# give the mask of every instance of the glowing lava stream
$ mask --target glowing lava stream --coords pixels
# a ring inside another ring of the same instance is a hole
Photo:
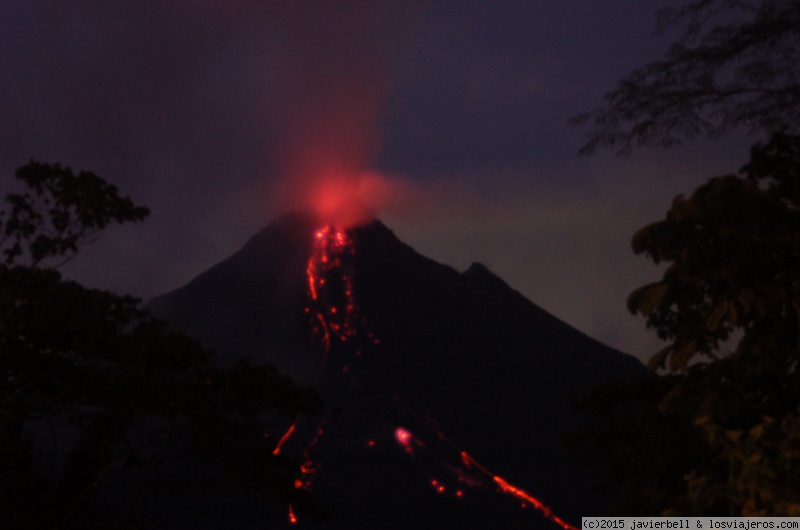
[[[313,333],[318,336],[323,348],[323,357],[317,376],[318,380],[332,350],[347,345],[357,356],[361,355],[358,338],[366,337],[368,344],[377,344],[378,340],[367,330],[358,311],[353,294],[352,269],[352,256],[356,253],[352,241],[344,229],[328,225],[315,232],[313,250],[307,266],[309,304],[304,311],[312,317]],[[315,434],[303,451],[304,461],[300,468],[301,478],[296,479],[294,485],[296,489],[310,489],[313,475],[317,468],[313,463],[312,454],[324,434],[323,419],[320,423]],[[295,421],[279,440],[273,453],[279,455],[283,446],[293,435],[297,426]],[[296,524],[298,519],[290,503],[288,517],[290,523]],[[342,370],[348,371],[346,364]]]
[[[315,333],[320,336],[324,355],[321,371],[333,347],[350,345],[357,357],[361,355],[358,344],[354,344],[355,339],[362,333],[372,343],[378,343],[370,332],[365,330],[364,322],[359,313],[355,302],[353,286],[353,266],[352,261],[355,251],[352,241],[344,229],[328,225],[316,231],[314,237],[314,249],[307,266],[310,303],[306,309],[307,313],[312,314],[315,324]]]
[[[534,508],[538,510],[548,519],[554,522],[560,526],[565,530],[579,530],[559,517],[547,506],[538,499],[529,494],[523,490],[509,483],[499,475],[494,475],[487,469],[480,464],[465,451],[461,452],[462,461],[466,467],[473,466],[480,471],[491,478],[497,484],[501,491],[508,494],[516,497],[524,502],[530,503]]]
[[[309,304],[305,310],[312,320],[314,333],[318,336],[323,348],[323,356],[318,375],[320,376],[330,354],[345,349],[360,357],[362,346],[369,347],[378,344],[379,340],[366,329],[365,321],[360,314],[354,297],[353,280],[355,247],[352,240],[344,229],[330,225],[315,231],[313,251],[307,266]],[[555,514],[550,508],[533,496],[490,471],[446,437],[432,419],[428,418],[427,427],[443,442],[460,455],[460,460],[454,464],[447,463],[440,455],[436,457],[447,470],[458,477],[458,482],[466,486],[477,487],[484,485],[476,475],[490,479],[500,492],[513,496],[523,503],[523,507],[531,505],[545,517],[565,530],[579,530]],[[312,454],[324,433],[324,418],[320,423],[315,434],[303,452],[304,461],[300,468],[301,477],[295,480],[294,486],[298,489],[311,489],[311,482],[317,467],[313,462]],[[427,451],[426,445],[407,429],[398,426],[394,433],[395,440],[410,457],[418,457],[417,453]],[[295,421],[279,440],[273,452],[277,456],[284,445],[293,435],[298,425]],[[447,489],[439,479],[432,478],[430,483],[439,494],[445,493]],[[299,521],[290,503],[288,509],[288,521],[294,525]],[[419,416],[395,396],[397,402],[413,416]],[[461,489],[455,489],[454,494],[459,499],[465,494]],[[368,446],[373,447],[375,441],[369,441]],[[342,371],[349,372],[346,364]]]
[[[452,441],[448,439],[434,423],[429,421],[427,426],[436,434],[437,438],[459,452],[464,471],[451,466],[444,465],[445,468],[450,468],[452,473],[456,474],[459,482],[475,487],[482,484],[478,481],[470,478],[466,472],[474,469],[482,475],[491,479],[501,492],[512,496],[522,501],[524,507],[530,504],[545,517],[565,530],[579,530],[575,526],[571,525],[554,513],[551,509],[538,499],[520,488],[511,484],[501,476],[494,474],[465,451],[459,449]],[[414,457],[416,448],[424,448],[425,444],[404,427],[398,427],[394,433],[395,440],[407,454]],[[446,487],[439,479],[433,478],[430,483],[437,493],[445,493]],[[463,497],[463,491],[459,489],[455,491],[455,496],[459,498]]]
[[[424,420],[396,394],[393,399],[399,406],[434,434],[436,438],[458,454],[463,471],[451,465],[446,465],[458,478],[459,482],[474,487],[482,486],[481,482],[470,476],[467,472],[475,470],[483,476],[491,479],[501,492],[512,496],[522,501],[522,507],[526,508],[529,503],[546,518],[557,524],[565,530],[579,530],[575,526],[571,525],[556,514],[550,508],[537,498],[518,487],[513,485],[501,476],[493,473],[487,468],[481,464],[444,434],[438,424],[430,415],[426,415]],[[407,429],[398,426],[395,432],[395,440],[409,455],[414,456],[414,446],[421,447],[425,445]],[[439,494],[444,492],[444,487],[440,484],[438,479],[432,479],[431,484]],[[456,497],[463,497],[463,491],[456,490]]]

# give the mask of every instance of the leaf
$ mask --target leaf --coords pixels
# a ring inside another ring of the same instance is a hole
[[[148,209],[136,205],[127,197],[120,196],[116,187],[90,172],[81,172],[76,176],[69,167],[32,162],[17,169],[16,176],[27,188],[26,193],[6,195],[6,200],[11,207],[9,212],[2,212],[0,223],[7,237],[1,243],[6,264],[19,264],[25,259],[30,266],[37,266],[51,257],[66,262],[75,254],[80,243],[91,241],[109,224],[142,221],[149,213]]]
[[[628,298],[628,304],[629,310],[633,313],[638,312],[649,316],[659,307],[667,294],[669,290],[669,286],[663,282],[657,282],[642,287],[635,290]]]
[[[651,372],[653,372],[660,368],[663,368],[665,362],[673,348],[673,345],[670,344],[657,352],[650,358],[647,365],[647,369]]]
[[[631,245],[633,252],[637,255],[647,252],[651,256],[655,263],[659,263],[660,259],[656,253],[653,244],[655,239],[654,234],[663,224],[663,222],[656,222],[646,226],[637,231],[632,238]]]
[[[717,330],[722,322],[726,319],[731,305],[729,301],[726,300],[721,302],[716,305],[706,321],[707,328],[712,332]]]
[[[738,443],[741,439],[742,435],[742,431],[740,430],[727,430],[729,431],[725,431],[725,436],[727,440],[733,443]]]
[[[691,340],[676,349],[676,350],[670,359],[670,370],[685,372],[688,368],[688,364],[691,359],[697,352],[697,341]]]

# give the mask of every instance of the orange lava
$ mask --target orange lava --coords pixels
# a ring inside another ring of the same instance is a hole
[[[333,349],[352,343],[354,338],[364,331],[363,320],[358,313],[353,294],[352,269],[352,257],[355,252],[353,243],[345,230],[337,226],[327,225],[314,232],[313,250],[306,267],[308,286],[309,305],[304,310],[310,317],[314,335],[320,342],[323,352],[323,357],[318,376],[322,373],[329,355]],[[316,432],[303,451],[303,461],[299,469],[300,476],[293,481],[295,489],[311,490],[313,478],[318,468],[313,459],[313,454],[325,432],[323,426],[326,418],[323,418]],[[284,435],[278,443],[273,453],[279,454],[284,443],[296,429],[294,424]],[[289,511],[290,522],[295,523],[297,520],[290,504]],[[343,370],[346,374],[349,369],[345,366]]]
[[[475,468],[492,479],[499,487],[502,492],[516,497],[521,500],[530,504],[547,518],[560,526],[565,530],[578,530],[577,528],[569,524],[559,517],[547,506],[538,499],[529,494],[523,490],[509,483],[500,476],[494,475],[465,451],[461,451],[461,458],[462,462],[467,469]]]
[[[406,429],[399,427],[395,431],[395,438],[401,445],[406,446],[410,445],[412,436]]]
[[[294,432],[297,426],[297,422],[294,422],[288,429],[280,439],[276,445],[273,451],[273,455],[278,456],[281,451],[283,446],[286,442],[291,436]]]
[[[399,427],[395,431],[394,435],[396,440],[404,449],[408,454],[413,454],[413,449],[412,442],[413,438],[410,432],[403,428]]]
[[[332,351],[340,353],[345,351],[357,357],[361,355],[360,345],[372,347],[380,342],[368,330],[356,304],[353,281],[355,247],[347,231],[337,225],[327,225],[315,232],[313,250],[307,266],[309,304],[305,310],[311,320],[313,331],[323,350],[322,369]],[[466,452],[461,450],[443,434],[432,418],[426,417],[427,426],[449,449],[451,461],[447,462],[439,454],[440,464],[445,468],[444,475],[429,479],[431,487],[439,494],[451,493],[458,498],[464,497],[463,487],[483,487],[493,483],[500,492],[516,498],[526,506],[531,505],[549,520],[557,524],[564,530],[578,530],[558,516],[540,500],[487,469]],[[312,459],[312,454],[323,435],[323,419],[317,431],[303,453],[304,460],[299,470],[301,475],[294,481],[294,488],[309,490],[317,468]],[[413,458],[432,451],[422,440],[403,427],[397,427],[394,432],[395,441]],[[294,423],[281,438],[273,451],[275,455],[280,454],[282,447],[295,431]],[[293,524],[298,523],[291,503],[289,509],[289,521]],[[446,484],[441,478],[454,474],[458,481]],[[396,401],[415,417],[414,412],[395,396]],[[367,440],[367,447],[375,447],[375,440]],[[349,375],[350,369],[346,364],[341,370]],[[455,455],[460,455],[460,465]],[[431,440],[431,446],[438,442]]]
[[[474,487],[482,484],[473,478],[476,474],[490,478],[502,493],[510,495],[522,501],[524,507],[531,505],[549,520],[557,524],[565,530],[578,530],[557,515],[540,500],[518,487],[510,483],[502,477],[493,473],[474,458],[467,452],[457,448],[456,444],[446,437],[433,419],[429,417],[426,423],[429,428],[437,435],[438,439],[458,451],[463,470],[452,467],[452,471],[458,478],[459,483],[466,484]],[[395,431],[395,438],[408,454],[414,456],[412,441],[422,447],[422,443],[405,428],[399,427]],[[445,493],[446,489],[443,482],[435,478],[430,481],[431,486],[440,494]],[[455,491],[455,496],[459,498],[463,497],[463,491],[459,489]],[[395,399],[405,408],[410,411],[405,404],[396,397]]]
[[[545,517],[559,525],[565,530],[578,530],[577,528],[569,524],[553,513],[551,509],[545,505],[540,501],[523,490],[510,484],[500,476],[494,476],[493,479],[503,492],[514,496],[525,502],[529,503],[542,513]]]
[[[352,275],[348,272],[352,265],[352,257],[355,252],[352,242],[346,231],[338,227],[328,225],[316,231],[314,238],[314,249],[307,265],[307,273],[311,306],[306,311],[315,315],[314,329],[320,337],[326,357],[333,345],[334,338],[338,343],[346,343],[358,333],[361,325],[353,295]]]

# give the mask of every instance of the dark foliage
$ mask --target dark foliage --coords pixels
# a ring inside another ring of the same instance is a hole
[[[23,262],[35,267],[50,259],[68,261],[78,250],[79,245],[94,240],[108,224],[141,221],[149,215],[149,209],[135,205],[129,198],[119,196],[117,188],[91,172],[80,171],[76,176],[70,168],[32,161],[16,171],[16,177],[26,186],[22,194],[8,194],[6,200],[10,210],[0,212],[0,246],[5,264],[10,265]]]
[[[137,299],[88,288],[64,279],[54,269],[0,264],[0,496],[0,525],[4,528],[144,528],[173,515],[174,506],[210,503],[220,495],[266,496],[292,502],[296,510],[322,514],[315,500],[292,487],[299,463],[271,454],[277,439],[297,415],[319,413],[322,405],[315,391],[299,388],[270,366],[238,365],[224,370],[214,366],[212,353],[141,308]],[[79,177],[56,166],[32,164],[17,172],[30,188],[23,195],[10,195],[11,212],[0,217],[6,238],[13,243],[6,250],[6,262],[13,262],[24,247],[34,265],[47,258],[74,254],[79,244],[110,223],[141,219],[146,212],[96,176],[82,172]]]
[[[800,4],[794,0],[696,0],[678,8],[661,10],[658,23],[662,30],[672,26],[682,26],[680,37],[663,58],[634,71],[605,96],[606,106],[571,118],[572,125],[587,125],[591,127],[581,153],[589,154],[602,147],[609,147],[624,155],[637,146],[670,146],[697,135],[718,137],[737,129],[770,134],[777,132],[796,133],[800,117]]]
[[[643,427],[625,431],[625,443],[636,440],[628,458],[612,458],[611,469],[616,471],[615,481],[627,484],[633,497],[652,514],[711,515],[800,515],[800,248],[800,136],[778,135],[767,145],[753,147],[751,161],[737,174],[713,178],[688,197],[676,197],[664,220],[642,228],[633,238],[634,252],[669,264],[661,280],[636,289],[627,300],[630,311],[642,314],[668,345],[651,358],[650,370],[667,368],[675,375],[651,378],[650,383],[660,391],[644,388],[623,398],[618,387],[601,391],[583,406],[597,411],[598,403],[614,403],[622,409],[607,405],[600,415],[600,432],[619,438],[618,428],[642,421]],[[619,410],[631,410],[627,400],[645,403],[629,416]],[[657,477],[660,489],[647,489],[652,477]],[[602,439],[600,447],[610,447],[608,439]],[[653,455],[654,445],[663,449]]]
[[[723,346],[738,338],[733,357],[747,357],[750,350],[782,352],[784,359],[774,369],[780,373],[791,367],[800,338],[800,181],[800,137],[777,135],[768,145],[753,147],[750,163],[743,167],[740,174],[716,177],[696,190],[690,197],[679,196],[674,200],[665,220],[646,226],[634,235],[632,245],[635,253],[648,255],[655,263],[667,262],[669,266],[660,281],[643,286],[632,293],[628,301],[629,310],[646,315],[648,325],[670,344],[652,359],[651,368],[662,367],[669,360],[669,369],[685,371],[697,356],[718,360]]]
[[[669,507],[687,504],[685,475],[708,459],[709,455],[702,443],[702,439],[692,423],[692,411],[662,410],[660,403],[680,379],[676,376],[653,376],[609,384],[591,390],[575,402],[576,408],[592,420],[567,439],[585,464],[594,466],[597,479],[596,488],[615,500],[615,512],[620,515],[639,515],[646,516],[676,514],[669,511]]]

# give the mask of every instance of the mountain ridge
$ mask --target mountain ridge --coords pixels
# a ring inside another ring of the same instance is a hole
[[[463,273],[419,254],[378,220],[347,230],[353,249],[343,269],[352,277],[353,295],[363,319],[361,334],[377,339],[357,356],[345,342],[324,352],[311,330],[308,269],[320,223],[312,214],[293,214],[279,218],[250,239],[241,250],[178,289],[154,299],[148,306],[158,315],[216,350],[223,364],[245,357],[256,363],[269,362],[302,384],[315,384],[331,409],[342,411],[327,428],[329,441],[318,451],[322,469],[314,487],[321,497],[340,509],[339,518],[327,528],[396,527],[434,528],[460,520],[463,528],[484,528],[489,521],[502,521],[506,528],[530,528],[531,514],[518,514],[508,499],[494,500],[492,477],[470,478],[480,484],[476,506],[435,498],[428,481],[471,476],[454,447],[461,448],[506,479],[537,493],[558,512],[578,522],[581,514],[604,512],[607,504],[589,490],[591,482],[583,469],[570,460],[563,447],[562,436],[578,424],[568,402],[594,384],[645,372],[639,361],[604,345],[563,322],[524,297],[483,265],[475,262]],[[411,462],[394,439],[394,430],[404,425],[422,444]],[[378,444],[379,450],[364,451],[368,440]],[[418,513],[405,509],[408,505],[426,506]],[[550,527],[553,523],[541,521],[533,526]]]

